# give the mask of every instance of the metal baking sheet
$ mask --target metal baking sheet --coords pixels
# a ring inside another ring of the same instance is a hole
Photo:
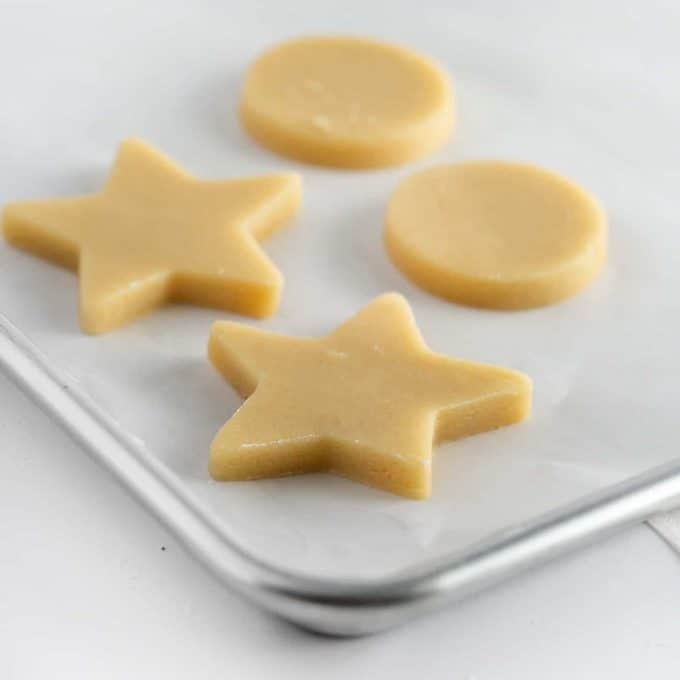
[[[156,477],[170,480],[183,500],[257,558],[287,570],[342,584],[350,579],[386,579],[457,554],[496,532],[523,526],[542,514],[673,459],[677,454],[678,376],[680,372],[680,232],[677,228],[677,174],[670,166],[666,121],[677,120],[663,87],[631,64],[622,79],[616,50],[582,44],[577,59],[563,58],[538,45],[520,51],[511,32],[490,27],[487,47],[465,38],[464,28],[417,25],[399,39],[438,58],[453,75],[459,106],[456,139],[431,157],[408,167],[356,174],[303,166],[272,155],[252,144],[239,129],[234,115],[240,74],[257,50],[300,29],[280,16],[277,31],[259,31],[255,21],[225,35],[225,24],[203,18],[199,26],[189,21],[184,30],[201,43],[169,41],[150,28],[144,41],[130,42],[121,58],[106,61],[106,78],[91,69],[117,47],[103,34],[63,50],[45,33],[45,48],[53,47],[47,69],[41,52],[20,50],[27,77],[6,83],[0,163],[0,201],[83,194],[99,188],[121,138],[135,134],[158,146],[199,177],[218,178],[296,169],[304,178],[304,208],[295,222],[264,245],[287,279],[281,309],[273,318],[258,323],[205,308],[169,307],[102,338],[81,335],[77,322],[77,280],[74,275],[0,244],[0,311],[47,359],[47,366],[75,392],[106,414],[107,427],[133,443],[116,451],[118,457],[142,447]],[[433,350],[452,356],[502,365],[527,372],[535,382],[535,408],[529,422],[436,448],[432,500],[415,503],[327,475],[223,484],[208,479],[206,454],[212,436],[237,407],[240,400],[204,358],[208,331],[213,319],[229,318],[285,333],[314,336],[326,333],[380,293],[397,290],[409,299],[425,339]],[[565,174],[599,197],[610,220],[610,257],[604,273],[585,292],[560,305],[524,312],[489,312],[452,305],[418,290],[391,265],[381,244],[386,199],[399,181],[418,168],[471,158],[501,158],[533,162]],[[191,545],[198,523],[184,524],[164,506],[158,512]],[[155,26],[156,13],[134,13],[135,26]],[[31,376],[15,377],[33,393],[46,387]],[[366,32],[380,24],[367,7],[363,20]],[[40,24],[47,26],[69,20],[67,9]],[[59,93],[46,107],[43,97],[56,87]],[[117,26],[127,16],[123,10],[109,19]],[[121,475],[131,487],[135,476]]]

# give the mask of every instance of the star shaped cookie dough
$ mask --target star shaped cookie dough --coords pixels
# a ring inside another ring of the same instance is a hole
[[[8,243],[79,272],[80,284],[80,321],[83,331],[96,334],[110,331],[165,303],[173,301],[215,307],[256,317],[271,315],[277,307],[283,278],[256,242],[264,238],[296,213],[301,199],[301,181],[296,174],[281,174],[242,179],[203,181],[194,178],[157,151],[136,139],[122,142],[115,163],[102,192],[89,196],[8,204],[3,213],[3,230]]]
[[[216,322],[212,328],[208,350],[211,361],[246,401],[218,433],[211,446],[209,471],[216,480],[244,480],[320,471],[332,472],[407,497],[421,499],[430,496],[432,447],[435,442],[459,438],[518,422],[528,417],[531,401],[531,381],[523,374],[502,368],[449,358],[431,352],[424,343],[405,298],[388,293],[376,299],[331,334],[321,338],[292,338],[230,322]]]

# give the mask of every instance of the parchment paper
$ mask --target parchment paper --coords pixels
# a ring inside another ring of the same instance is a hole
[[[239,78],[250,59],[269,42],[317,28],[302,17],[279,13],[267,23],[250,10],[232,10],[237,21],[225,24],[219,7],[205,8],[200,21],[176,6],[161,16],[142,4],[120,3],[108,21],[130,23],[129,44],[117,46],[106,31],[86,31],[75,43],[63,46],[49,26],[57,9],[45,9],[45,24],[35,28],[44,50],[22,52],[21,73],[8,79],[1,111],[0,201],[82,194],[98,189],[122,137],[137,135],[158,146],[199,177],[212,178],[250,175],[292,169],[304,175],[304,209],[296,221],[264,245],[287,279],[282,305],[275,317],[260,323],[212,310],[171,306],[109,336],[85,337],[77,325],[77,278],[72,274],[0,244],[0,310],[178,476],[242,543],[278,563],[320,574],[379,575],[416,563],[678,455],[680,348],[680,229],[678,219],[678,141],[668,134],[680,114],[661,79],[649,76],[652,65],[617,62],[615,38],[603,36],[603,44],[584,44],[578,60],[533,35],[531,51],[509,30],[476,24],[473,16],[456,26],[416,23],[412,31],[390,36],[369,7],[360,19],[342,19],[337,28],[401,40],[438,58],[453,75],[460,107],[455,139],[438,153],[409,167],[361,173],[316,169],[278,158],[255,146],[239,129],[234,112]],[[535,380],[535,413],[528,423],[442,446],[436,450],[432,500],[412,502],[325,474],[245,483],[214,483],[207,475],[207,450],[212,437],[240,402],[204,357],[210,322],[227,317],[285,333],[314,336],[327,333],[379,293],[397,290],[408,298],[430,348],[452,356],[494,363],[524,371]],[[389,262],[381,244],[385,201],[398,182],[419,167],[468,158],[503,158],[534,162],[570,176],[600,197],[610,218],[610,259],[605,272],[585,292],[557,306],[525,312],[492,312],[464,308],[432,297],[409,283]],[[96,16],[71,19],[97,23]]]

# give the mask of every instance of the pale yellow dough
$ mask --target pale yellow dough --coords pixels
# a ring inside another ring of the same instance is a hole
[[[2,227],[8,243],[79,272],[80,283],[80,320],[82,329],[90,334],[108,332],[166,302],[173,301],[212,306],[257,317],[270,315],[277,308],[283,278],[256,243],[296,213],[301,198],[301,182],[297,175],[281,174],[246,179],[198,181],[152,148],[135,139],[122,143],[112,171],[102,191],[89,196],[9,204],[4,210]]]
[[[258,58],[248,71],[240,105],[241,119],[248,132],[263,145],[284,155],[315,164],[349,168],[366,168],[401,164],[423,155],[441,145],[449,136],[453,121],[452,93],[447,77],[438,66],[423,56],[401,47],[372,40],[343,37],[308,37],[283,43],[271,49]]]
[[[430,496],[432,442],[459,438],[521,421],[529,415],[531,400],[531,381],[523,374],[501,368],[448,358],[429,351],[420,335],[406,300],[397,294],[386,294],[376,299],[331,334],[320,339],[288,337],[230,322],[215,322],[209,340],[209,358],[246,401],[216,436],[211,447],[209,471],[216,480],[244,480],[319,471],[332,472],[407,497],[421,499]]]
[[[395,264],[414,282],[430,292],[450,300],[472,306],[501,309],[521,309],[546,305],[575,294],[593,279],[602,267],[606,251],[606,218],[597,201],[580,187],[547,170],[518,163],[483,161],[436,167],[413,175],[400,184],[390,199],[387,211],[385,237],[387,250]]]

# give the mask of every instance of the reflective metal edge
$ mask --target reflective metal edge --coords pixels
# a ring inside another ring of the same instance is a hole
[[[353,636],[381,631],[480,591],[563,554],[606,537],[623,528],[680,504],[680,458],[587,496],[506,531],[499,532],[436,563],[430,562],[385,580],[329,580],[297,574],[266,563],[240,546],[183,488],[182,483],[139,443],[129,438],[115,422],[66,378],[60,376],[25,336],[0,314],[0,368],[97,460],[103,464],[176,536],[179,541],[226,585],[269,610],[307,629],[330,635]]]

